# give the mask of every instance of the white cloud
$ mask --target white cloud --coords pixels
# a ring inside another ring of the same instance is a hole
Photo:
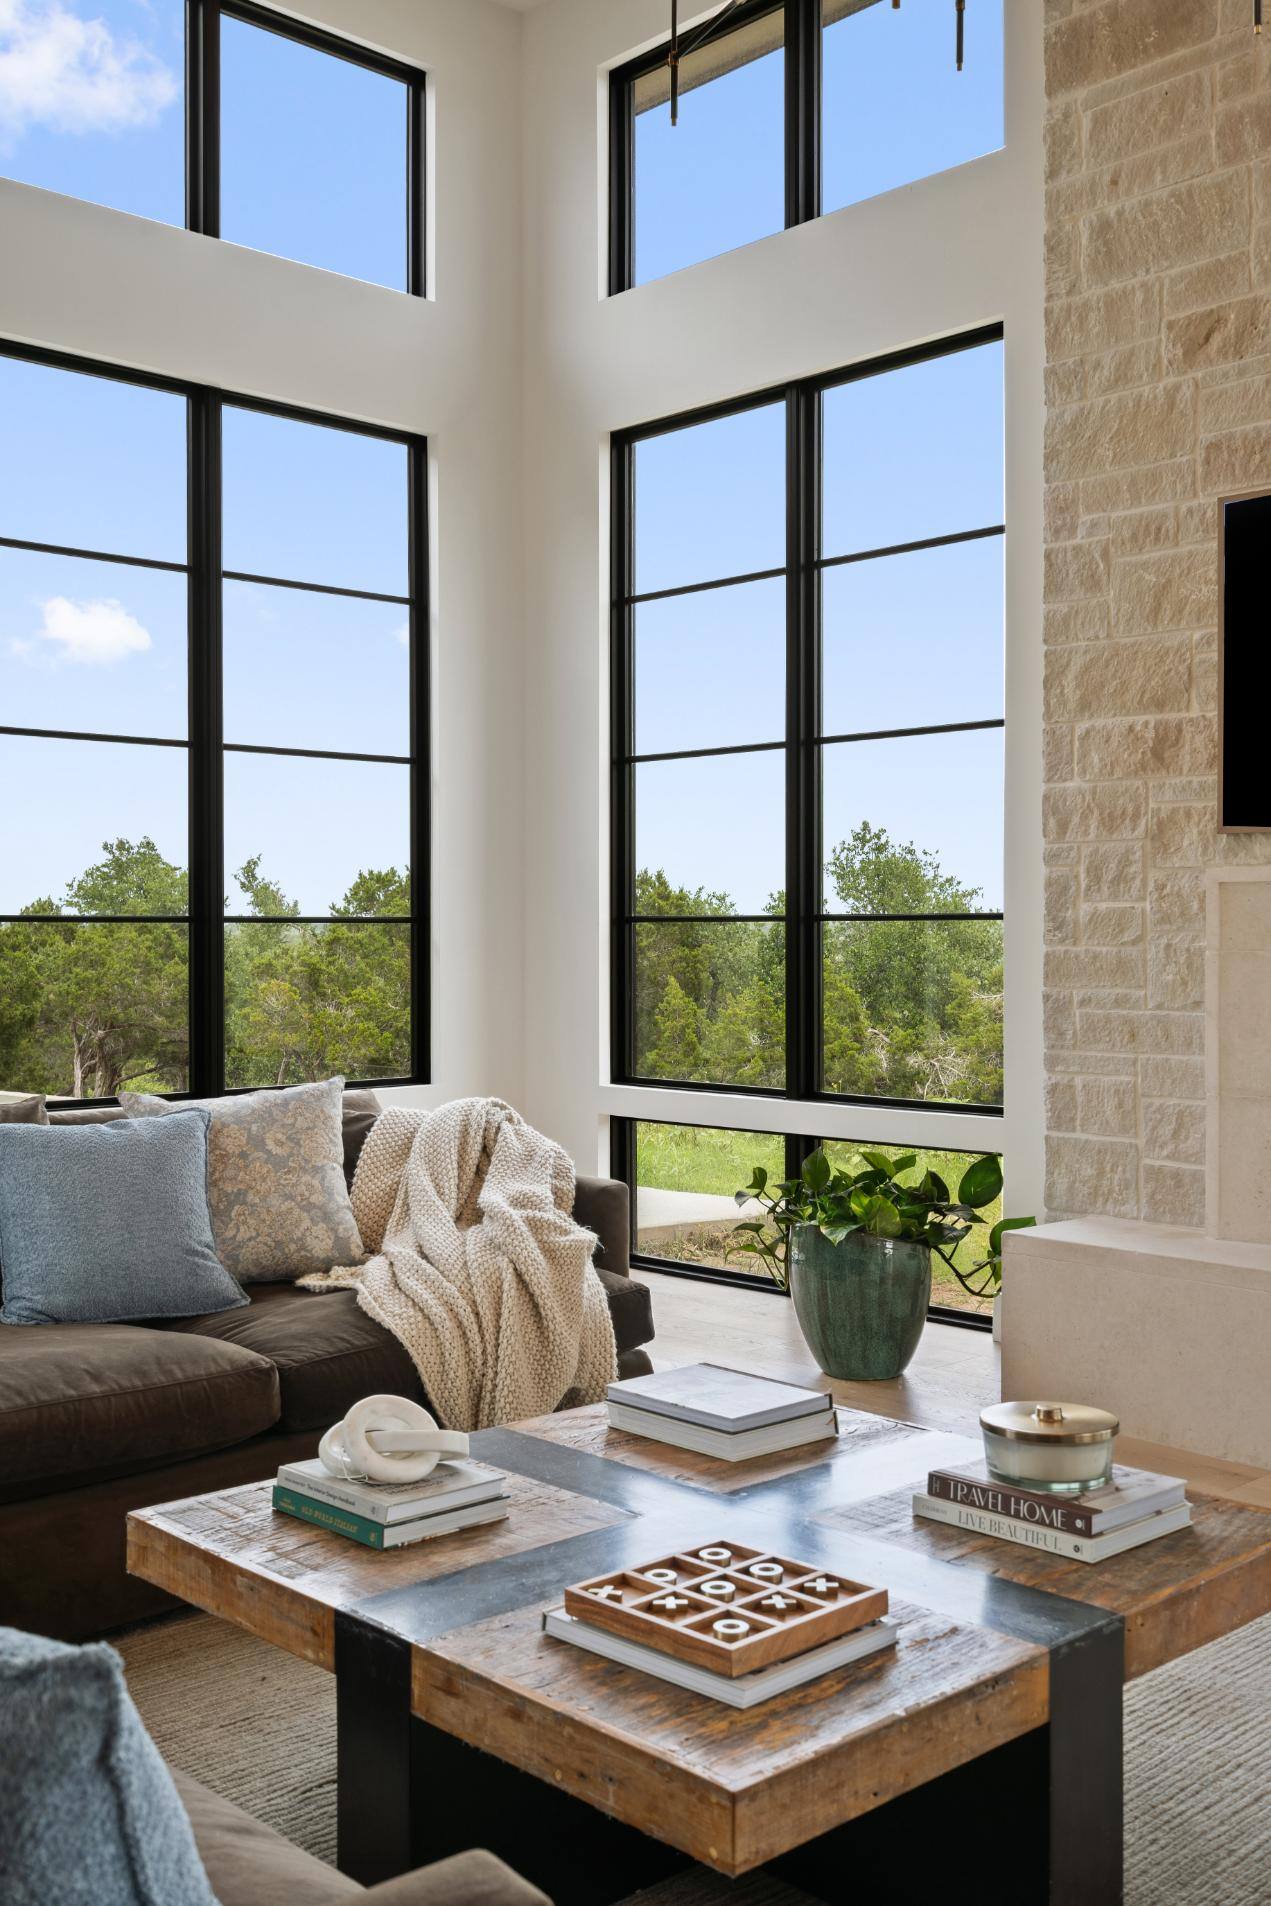
[[[54,645],[58,659],[77,664],[108,665],[122,660],[132,654],[148,651],[153,644],[148,630],[115,599],[98,599],[76,602],[60,596],[42,602],[43,621],[38,633],[40,639]],[[32,646],[14,644],[15,650]]]
[[[152,124],[179,95],[178,80],[159,58],[134,37],[116,34],[103,18],[83,18],[59,0],[0,0],[0,150],[11,149],[28,129],[36,126],[74,134],[123,131]]]

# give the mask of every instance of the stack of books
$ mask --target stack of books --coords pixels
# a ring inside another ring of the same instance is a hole
[[[506,1518],[507,1512],[506,1473],[472,1460],[442,1461],[423,1481],[389,1484],[335,1478],[316,1459],[285,1464],[277,1472],[272,1498],[275,1509],[372,1548],[389,1549]]]
[[[915,1515],[1088,1563],[1101,1561],[1188,1526],[1192,1517],[1183,1479],[1115,1465],[1110,1483],[1078,1493],[1056,1494],[993,1481],[982,1462],[962,1468],[930,1472],[925,1490],[912,1498]]]
[[[610,1384],[607,1393],[611,1427],[730,1462],[767,1455],[833,1437],[837,1431],[834,1405],[830,1394],[708,1363],[703,1363]]]

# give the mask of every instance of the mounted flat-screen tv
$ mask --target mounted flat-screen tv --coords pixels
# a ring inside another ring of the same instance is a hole
[[[1219,630],[1219,826],[1222,831],[1271,830],[1271,744],[1269,740],[1266,682],[1271,669],[1271,592],[1269,576],[1271,553],[1271,492],[1220,499],[1219,510],[1220,625]]]

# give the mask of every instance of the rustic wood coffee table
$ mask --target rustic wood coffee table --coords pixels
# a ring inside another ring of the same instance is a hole
[[[510,1472],[509,1520],[389,1553],[372,1552],[273,1512],[266,1483],[136,1512],[129,1519],[129,1568],[141,1577],[337,1675],[339,1864],[368,1884],[470,1844],[493,1847],[564,1906],[604,1906],[693,1858],[733,1877],[767,1864],[826,1901],[857,1895],[872,1905],[1113,1906],[1122,1898],[1121,1684],[1271,1610],[1271,1514],[1192,1492],[1193,1527],[1093,1567],[913,1519],[909,1493],[932,1465],[976,1457],[978,1443],[844,1410],[838,1442],[733,1466],[609,1430],[601,1405],[474,1436],[473,1454]],[[706,1536],[816,1557],[817,1564],[889,1588],[899,1645],[747,1711],[736,1711],[543,1636],[539,1620],[568,1584]]]

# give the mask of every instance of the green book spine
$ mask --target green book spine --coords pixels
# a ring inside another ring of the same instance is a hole
[[[377,1549],[384,1549],[384,1525],[354,1513],[305,1496],[291,1489],[275,1485],[272,1500],[274,1509],[320,1527],[345,1536],[363,1545]]]

